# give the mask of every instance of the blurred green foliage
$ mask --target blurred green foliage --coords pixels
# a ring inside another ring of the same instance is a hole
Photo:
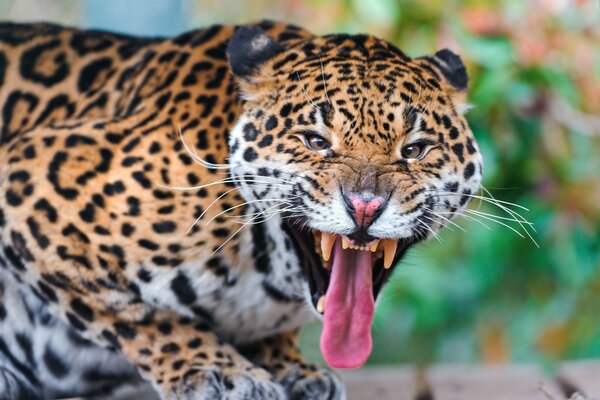
[[[600,357],[600,3],[596,0],[252,0],[171,0],[184,16],[174,21],[158,10],[152,23],[136,22],[136,33],[175,32],[215,23],[240,23],[266,18],[290,21],[318,33],[339,32],[368,32],[389,40],[414,57],[448,46],[463,56],[470,75],[470,98],[473,108],[466,114],[485,157],[484,184],[495,198],[528,208],[510,207],[534,224],[537,247],[518,224],[501,220],[526,237],[520,237],[513,230],[479,216],[479,222],[467,218],[455,220],[466,232],[451,225],[441,233],[442,243],[433,239],[414,248],[400,265],[380,299],[374,327],[374,351],[369,363],[456,361],[506,362],[511,361],[540,362],[549,366],[558,359]],[[97,26],[115,21],[103,28],[128,32],[132,24],[117,25],[122,19],[96,15],[103,10],[110,13],[110,8],[94,7],[95,1],[0,0],[0,13],[11,19],[50,19],[72,25]],[[319,359],[318,323],[302,332],[304,352],[314,359]],[[474,201],[471,208],[506,218],[512,217],[499,207]],[[164,8],[166,2],[147,2],[145,14]],[[136,18],[140,1],[131,2],[126,22]]]

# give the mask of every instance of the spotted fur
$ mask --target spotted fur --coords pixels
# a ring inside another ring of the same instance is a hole
[[[150,382],[163,399],[244,398],[343,399],[344,389],[335,373],[304,363],[296,347],[296,331],[315,317],[314,296],[306,279],[306,266],[320,261],[304,228],[346,235],[359,241],[368,238],[403,238],[406,244],[397,254],[397,261],[410,244],[420,241],[446,223],[438,215],[450,216],[466,206],[468,196],[478,188],[482,169],[478,148],[463,116],[466,73],[460,59],[448,50],[413,60],[385,41],[366,35],[334,35],[317,37],[295,26],[266,22],[245,27],[215,26],[168,39],[146,39],[47,25],[0,24],[0,398],[44,398],[91,395]],[[388,197],[388,206],[368,228],[359,231],[344,205],[343,190],[367,191]],[[417,137],[427,145],[427,153],[420,160],[405,160],[401,153],[407,139]],[[331,143],[330,149],[316,151],[308,148],[305,139],[316,134]]]

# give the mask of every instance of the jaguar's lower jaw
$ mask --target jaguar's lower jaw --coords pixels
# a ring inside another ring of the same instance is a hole
[[[393,240],[387,238],[373,239],[364,243],[355,243],[347,237],[314,230],[310,231],[297,228],[303,224],[290,223],[285,225],[286,231],[292,238],[304,269],[310,292],[311,301],[314,308],[323,318],[323,330],[320,341],[322,354],[331,368],[356,368],[362,366],[369,356],[372,344],[370,331],[375,307],[375,300],[397,263],[408,247],[416,241],[412,238]]]
[[[367,243],[357,244],[345,236],[313,231],[315,242],[315,252],[321,256],[322,263],[310,267],[307,275],[314,307],[323,317],[323,332],[321,338],[321,350],[329,365],[336,368],[355,368],[361,366],[369,356],[371,349],[371,337],[370,332],[374,311],[374,302],[384,283],[391,272],[391,268],[397,258],[399,240],[389,239],[375,239]]]
[[[332,255],[335,243],[339,241],[343,253],[353,253],[358,256],[361,252],[369,253],[371,258],[371,265],[373,280],[372,285],[374,290],[372,295],[376,298],[382,286],[384,278],[388,275],[396,259],[399,239],[375,239],[368,243],[358,244],[354,242],[346,236],[317,231],[313,230],[312,233],[315,240],[315,251],[321,258],[322,263],[312,268],[308,275],[313,303],[316,309],[320,314],[324,313],[325,296],[329,285],[332,269],[334,262]]]

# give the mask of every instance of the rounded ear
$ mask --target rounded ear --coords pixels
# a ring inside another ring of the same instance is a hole
[[[284,48],[270,37],[258,26],[245,26],[239,28],[230,39],[227,49],[227,53],[231,70],[235,76],[244,79],[250,78],[255,71],[264,63],[284,50]]]
[[[465,91],[468,87],[468,77],[466,69],[460,57],[449,49],[443,49],[438,51],[432,56],[422,57],[435,66],[442,74],[451,87],[457,91]]]

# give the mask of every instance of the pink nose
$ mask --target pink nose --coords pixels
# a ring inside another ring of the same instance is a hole
[[[371,225],[375,218],[379,216],[381,212],[384,208],[386,203],[386,199],[380,196],[375,196],[370,194],[366,194],[351,192],[346,192],[343,194],[347,210],[359,227],[365,227]]]

